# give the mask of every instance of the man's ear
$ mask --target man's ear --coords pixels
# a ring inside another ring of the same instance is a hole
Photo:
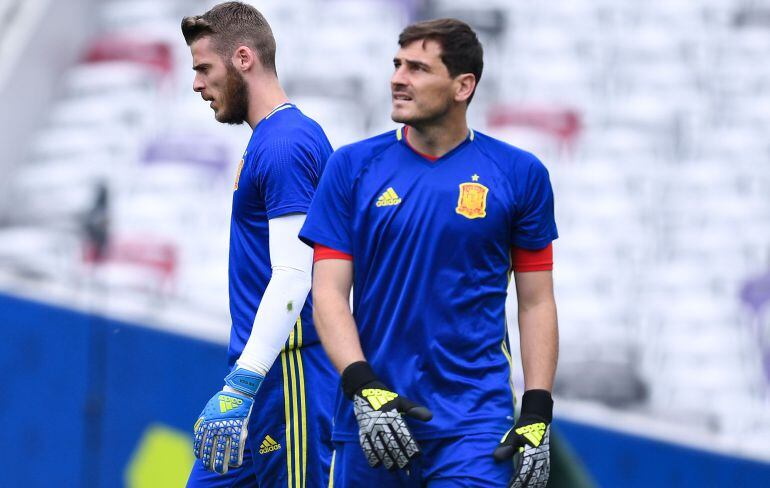
[[[239,71],[243,72],[247,71],[252,68],[256,61],[255,55],[251,49],[246,46],[241,45],[235,50],[231,59],[234,67]]]
[[[476,85],[476,76],[470,73],[466,73],[456,76],[455,81],[456,85],[454,99],[455,101],[460,102],[467,101],[474,92]]]

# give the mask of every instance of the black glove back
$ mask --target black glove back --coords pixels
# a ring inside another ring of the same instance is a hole
[[[509,485],[514,488],[545,488],[549,477],[550,465],[549,442],[553,403],[549,392],[545,390],[529,390],[522,396],[522,407],[520,417],[512,429],[506,433],[493,454],[495,460],[499,462],[513,457],[517,452],[521,454],[517,463],[514,476]]]
[[[359,440],[371,468],[383,464],[387,469],[402,468],[407,466],[412,458],[419,454],[419,449],[401,414],[405,414],[421,421],[429,421],[433,414],[426,408],[390,390],[376,378],[368,363],[362,361],[354,363],[347,367],[342,375],[343,390],[348,397],[353,400],[356,419],[359,425]]]

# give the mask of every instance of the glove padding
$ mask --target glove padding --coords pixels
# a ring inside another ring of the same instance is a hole
[[[368,363],[358,362],[350,365],[342,374],[343,391],[354,401],[354,411],[359,427],[359,441],[371,468],[382,464],[388,469],[405,468],[420,451],[402,415],[405,414],[420,421],[429,421],[433,414],[426,408],[392,391],[376,379]]]
[[[545,488],[549,477],[550,469],[550,455],[549,451],[550,423],[552,419],[552,407],[553,403],[549,392],[542,390],[529,390],[523,394],[521,415],[516,424],[503,437],[493,454],[495,460],[499,462],[510,458],[519,453],[514,475],[508,486],[514,488]]]
[[[225,378],[226,389],[213,396],[205,406],[194,427],[194,452],[196,457],[201,460],[205,469],[214,471],[224,475],[230,467],[238,467],[242,464],[248,430],[248,421],[253,405],[253,398],[263,379],[262,376],[239,367]]]

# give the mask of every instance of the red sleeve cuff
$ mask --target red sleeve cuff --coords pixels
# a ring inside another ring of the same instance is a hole
[[[511,251],[513,271],[518,272],[549,271],[553,269],[553,248],[551,243],[543,249],[534,251],[516,247],[512,247]]]
[[[314,262],[326,259],[340,259],[352,261],[353,259],[352,255],[318,244],[314,244]]]

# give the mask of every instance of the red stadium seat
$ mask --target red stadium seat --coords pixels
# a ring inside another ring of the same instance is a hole
[[[122,34],[105,35],[94,40],[88,49],[84,58],[88,62],[121,61],[134,62],[148,66],[165,75],[171,74],[174,63],[172,49],[168,43],[160,40],[146,40]]]
[[[134,238],[113,238],[101,256],[94,245],[85,245],[83,256],[84,263],[96,266],[115,264],[127,265],[148,270],[156,274],[161,281],[172,281],[176,273],[178,264],[178,254],[177,246],[173,243],[167,241],[132,237]]]
[[[577,111],[566,107],[526,106],[498,105],[490,108],[487,113],[487,123],[491,128],[510,127],[521,127],[536,130],[556,139],[562,148],[571,151],[582,130],[582,123],[580,115]]]

